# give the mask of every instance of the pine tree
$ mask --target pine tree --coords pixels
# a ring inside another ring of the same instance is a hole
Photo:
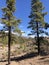
[[[18,25],[20,22],[20,20],[18,20],[14,17],[13,13],[14,15],[15,9],[15,0],[6,0],[6,2],[7,6],[4,8],[2,10],[4,14],[2,19],[2,23],[6,25],[5,26],[4,28],[8,30],[8,65],[10,64],[10,49],[11,37],[11,33],[12,29],[15,30],[15,28],[18,32]]]
[[[43,29],[45,25],[44,16],[48,13],[46,12],[43,13],[44,8],[42,2],[39,0],[31,0],[31,12],[29,17],[31,20],[29,23],[28,29],[29,28],[31,28],[31,34],[28,35],[37,35],[37,39],[38,47],[38,56],[40,53],[40,46],[39,35],[43,33],[45,33],[45,31]]]
[[[45,25],[45,29],[48,29],[49,28],[49,24],[47,22]]]

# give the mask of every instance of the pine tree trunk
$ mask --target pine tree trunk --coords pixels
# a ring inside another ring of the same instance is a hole
[[[8,36],[8,65],[10,65],[10,48],[11,36],[11,26],[9,26],[8,29],[9,29]]]
[[[39,38],[39,34],[38,30],[39,32],[38,26],[38,22],[36,22],[37,26],[37,37],[38,49],[38,56],[40,53],[40,44]]]

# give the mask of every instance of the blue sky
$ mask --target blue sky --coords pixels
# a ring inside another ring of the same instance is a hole
[[[25,32],[26,37],[27,35],[30,31],[30,29],[27,29],[28,23],[30,20],[28,17],[29,16],[31,11],[31,6],[30,8],[31,4],[31,0],[16,0],[16,10],[14,14],[16,17],[17,18],[21,20],[22,22],[20,26],[19,27],[22,31],[26,31]],[[49,23],[49,0],[41,0],[45,8],[44,12],[48,12],[48,13],[45,17],[45,21]],[[3,12],[2,14],[1,8],[5,7],[6,4],[5,3],[6,0],[0,0],[0,18],[2,18]],[[1,30],[2,26],[0,23],[0,28]],[[49,31],[49,29],[46,30]]]

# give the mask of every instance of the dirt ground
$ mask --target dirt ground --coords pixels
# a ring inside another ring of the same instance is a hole
[[[49,55],[47,56],[38,56],[30,58],[18,60],[18,61],[15,60],[11,61],[10,65],[49,65]],[[6,65],[8,63],[6,62],[0,62],[0,65]]]

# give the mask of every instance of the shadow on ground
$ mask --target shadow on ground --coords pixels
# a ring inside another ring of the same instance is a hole
[[[30,52],[32,53],[28,53],[22,56],[16,57],[11,58],[10,61],[19,61],[32,58],[39,56],[38,55],[37,51],[36,53]],[[41,56],[46,56],[46,54],[44,53],[40,53]],[[0,62],[6,62],[8,60],[1,60]],[[41,60],[45,58],[40,58]]]
[[[30,52],[32,53],[28,53],[24,55],[19,57],[15,57],[11,58],[11,61],[19,61],[31,58],[35,57],[39,54],[36,52],[37,53]],[[6,62],[8,60],[1,60],[0,62]]]
[[[46,56],[49,55],[49,54],[46,54],[48,53],[44,51],[40,51],[40,55],[42,56]]]
[[[30,53],[28,54],[23,55],[25,56],[17,57],[11,58],[11,61],[19,61],[31,58],[35,57],[39,54],[35,53]]]

